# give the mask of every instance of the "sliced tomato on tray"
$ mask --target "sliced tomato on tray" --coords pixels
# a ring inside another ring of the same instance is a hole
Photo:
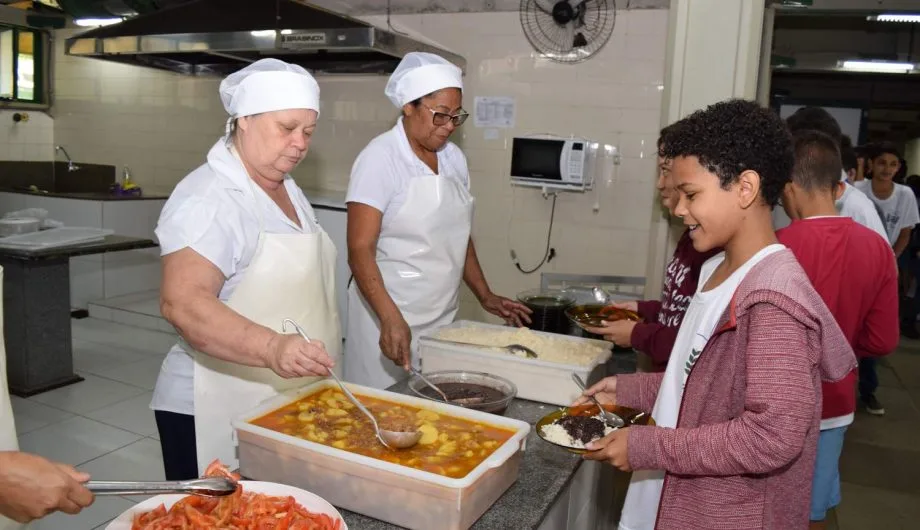
[[[340,522],[325,514],[311,512],[297,503],[293,496],[271,496],[259,493],[244,492],[241,484],[234,493],[225,497],[212,499],[194,496],[188,496],[176,502],[168,512],[163,504],[151,511],[139,514],[134,519],[131,530],[341,530]],[[206,469],[205,476],[222,476],[238,482],[241,478],[218,461],[214,461]]]

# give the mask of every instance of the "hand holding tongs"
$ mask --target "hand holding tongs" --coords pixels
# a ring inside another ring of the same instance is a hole
[[[229,495],[235,492],[237,484],[229,479],[222,477],[208,477],[184,481],[140,481],[136,482],[108,481],[90,481],[85,484],[88,489],[96,495],[150,495],[176,493],[183,494],[189,494],[207,497],[219,497]]]

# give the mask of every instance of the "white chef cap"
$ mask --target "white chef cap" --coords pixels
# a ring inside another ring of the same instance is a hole
[[[269,58],[257,61],[228,76],[221,82],[219,90],[222,103],[230,116],[227,127],[228,134],[230,125],[234,119],[266,112],[293,109],[309,109],[319,111],[319,101],[320,89],[312,75],[300,66]]]
[[[390,77],[385,89],[385,94],[397,108],[401,108],[406,104],[418,98],[441,89],[454,87],[462,90],[462,73],[461,69],[438,55],[424,52],[411,52],[406,54]]]

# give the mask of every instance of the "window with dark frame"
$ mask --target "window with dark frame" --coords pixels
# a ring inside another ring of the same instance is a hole
[[[0,104],[5,103],[15,108],[16,103],[38,105],[47,104],[47,92],[44,85],[45,60],[44,47],[47,43],[40,31],[12,26],[0,25]]]

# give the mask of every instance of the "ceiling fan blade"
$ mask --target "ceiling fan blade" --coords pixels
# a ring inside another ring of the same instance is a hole
[[[572,22],[564,26],[563,31],[564,36],[560,44],[563,52],[568,53],[572,52],[575,47],[575,33],[576,35],[575,26]]]

